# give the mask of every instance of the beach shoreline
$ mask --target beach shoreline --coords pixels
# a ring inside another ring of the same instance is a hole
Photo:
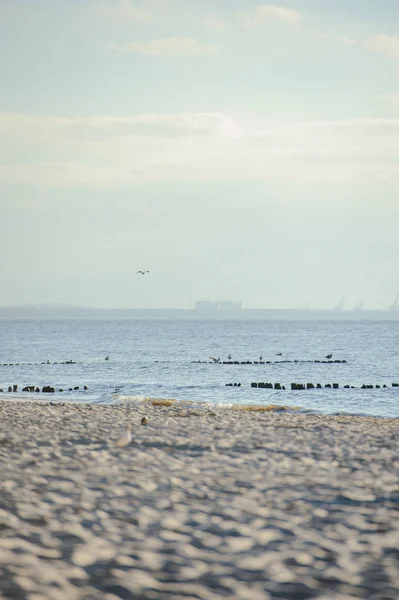
[[[172,405],[168,406],[133,403],[107,405],[17,401],[0,397],[0,598],[64,600],[196,598],[210,600],[229,597],[241,600],[355,598],[395,600],[399,583],[397,543],[399,536],[399,419],[344,415],[325,415],[287,411],[267,411]]]

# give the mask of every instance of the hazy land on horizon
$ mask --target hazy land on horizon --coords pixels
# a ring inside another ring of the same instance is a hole
[[[386,321],[399,319],[399,310],[363,309],[359,310],[313,309],[288,308],[284,309],[272,308],[245,308],[233,310],[201,310],[193,308],[99,308],[85,306],[51,305],[44,304],[33,306],[14,306],[0,307],[0,319],[66,319],[70,318],[87,319],[116,319],[120,318],[147,319],[155,318],[162,319],[241,320],[261,319],[316,320],[335,320],[339,321],[362,320],[382,320]]]

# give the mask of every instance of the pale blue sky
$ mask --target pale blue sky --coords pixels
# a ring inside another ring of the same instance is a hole
[[[399,2],[395,0],[295,0],[270,4],[245,0],[0,0],[0,251],[5,259],[0,266],[0,305],[57,302],[109,307],[186,306],[200,298],[243,300],[248,307],[304,306],[330,307],[344,295],[349,308],[365,297],[367,307],[388,306],[399,289],[399,47]],[[152,278],[136,278],[136,270],[149,267]]]

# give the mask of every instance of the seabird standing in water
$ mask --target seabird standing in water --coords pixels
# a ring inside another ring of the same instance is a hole
[[[327,359],[331,359],[332,358],[332,354],[329,354],[324,357]]]
[[[230,353],[228,356],[228,360],[231,360],[232,359],[232,355]]]

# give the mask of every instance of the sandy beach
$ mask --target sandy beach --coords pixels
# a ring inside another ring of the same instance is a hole
[[[399,593],[399,458],[398,454],[399,420],[286,413],[152,406],[55,405],[4,400],[0,401],[0,598],[38,600],[135,600],[188,599],[287,600],[363,598],[369,600],[397,600]]]

